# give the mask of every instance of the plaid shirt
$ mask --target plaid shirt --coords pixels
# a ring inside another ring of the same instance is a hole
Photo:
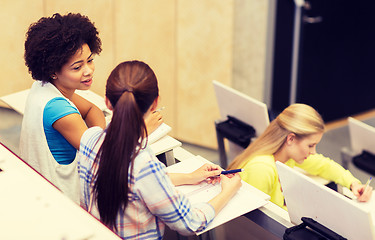
[[[191,235],[204,229],[207,225],[214,218],[215,214],[213,207],[207,203],[202,203],[192,206],[188,199],[183,195],[178,193],[167,174],[165,165],[158,160],[151,150],[148,147],[139,153],[134,162],[134,168],[132,173],[129,172],[128,184],[129,192],[128,196],[129,200],[125,211],[119,211],[116,219],[117,233],[122,239],[162,239],[166,223],[172,229],[177,231],[183,235]],[[98,166],[93,162],[101,144],[104,138],[105,133],[98,127],[94,127],[87,130],[83,135],[81,139],[78,162],[78,169],[80,178],[81,190],[81,206],[97,218],[101,219],[95,202],[90,204],[93,199],[91,194],[93,185],[92,180],[94,174]]]

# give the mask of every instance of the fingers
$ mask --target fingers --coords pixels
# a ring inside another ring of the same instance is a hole
[[[207,178],[207,183],[211,184],[215,184],[220,182],[221,178],[219,177],[209,177],[211,178]]]
[[[161,113],[159,112],[153,112],[150,117],[150,119],[151,117],[150,122],[152,122],[152,124],[156,124],[161,125],[159,124],[163,123],[163,118]]]
[[[225,176],[229,178],[238,177],[236,176],[240,177],[241,176],[237,173],[234,173],[230,174],[226,174],[222,176]]]
[[[210,171],[215,170],[223,170],[219,165],[207,163],[203,165],[202,168],[204,168]]]
[[[202,166],[203,171],[204,169],[204,174],[206,179],[208,183],[213,184],[220,182],[220,177],[219,177],[221,173],[222,169],[220,166],[213,164],[211,164],[207,163]]]
[[[223,175],[225,174],[220,175],[221,178],[230,178],[228,179],[236,178],[241,179],[240,175],[238,174],[240,173],[233,173],[231,174],[227,174]]]
[[[372,195],[373,188],[371,186],[367,186],[359,184],[357,185],[353,185],[352,190],[353,194],[356,196],[358,201],[361,202],[365,202],[369,201]]]
[[[209,163],[205,164],[200,168],[203,170],[206,177],[211,177],[220,175],[222,170],[220,166],[213,164],[207,164]]]
[[[236,192],[242,185],[241,178],[239,174],[238,173],[234,173],[234,174],[221,175],[221,181],[224,181],[221,183],[225,183],[226,184],[222,184],[222,189],[228,189],[231,191]]]
[[[359,189],[361,190],[361,194],[359,194],[358,198],[357,196],[357,200],[361,202],[365,202],[369,201],[372,195],[373,188],[369,186],[366,189],[362,188],[363,189]]]
[[[154,112],[150,114],[145,120],[146,125],[148,133],[151,133],[156,129],[164,122],[161,114],[159,113],[161,112]]]
[[[163,121],[162,114],[159,112],[153,112],[152,114],[154,119],[157,121]]]

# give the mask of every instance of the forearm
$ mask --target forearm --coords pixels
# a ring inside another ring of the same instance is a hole
[[[191,181],[190,174],[180,173],[168,173],[168,175],[172,182],[174,186],[184,185],[185,184],[191,184]]]
[[[349,188],[353,182],[361,182],[351,174],[352,173],[341,166],[341,165],[331,159],[319,154],[309,156],[309,161],[304,163],[302,168],[312,175],[317,175],[323,178],[334,182],[341,185]]]
[[[104,114],[97,106],[93,105],[89,110],[84,118],[84,120],[88,128],[89,127],[98,126],[104,129],[106,127],[106,123],[105,119]]]
[[[82,97],[77,94],[74,94],[71,100],[75,105],[78,109],[88,128],[89,127],[98,126],[104,129],[106,127],[106,123],[104,113],[94,104],[86,99]]]
[[[355,182],[359,182],[360,184],[360,181],[352,175],[350,171],[345,169],[340,165],[336,163],[331,160],[332,161],[328,167],[327,167],[326,171],[319,175],[322,177],[329,180],[333,181],[338,184],[342,185],[342,186],[350,188],[351,184]]]
[[[217,215],[224,207],[233,196],[236,192],[230,191],[222,191],[222,192],[208,202],[209,203],[211,204],[215,211],[215,215]]]

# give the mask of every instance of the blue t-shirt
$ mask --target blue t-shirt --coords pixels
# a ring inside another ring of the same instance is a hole
[[[71,114],[76,113],[80,114],[77,108],[71,105],[68,100],[62,97],[57,97],[50,100],[46,105],[44,109],[43,116],[43,124],[44,130],[49,148],[53,156],[58,163],[65,165],[69,164],[74,161],[77,151],[58,131],[53,128],[53,123],[63,117]]]

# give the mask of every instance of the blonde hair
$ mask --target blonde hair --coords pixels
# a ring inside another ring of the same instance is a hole
[[[273,155],[280,149],[289,133],[293,133],[298,137],[302,138],[312,134],[324,132],[324,122],[320,114],[313,108],[305,104],[292,104],[283,110],[270,124],[264,132],[239,155],[229,164],[228,169],[235,169],[243,166],[254,157],[260,155]]]

